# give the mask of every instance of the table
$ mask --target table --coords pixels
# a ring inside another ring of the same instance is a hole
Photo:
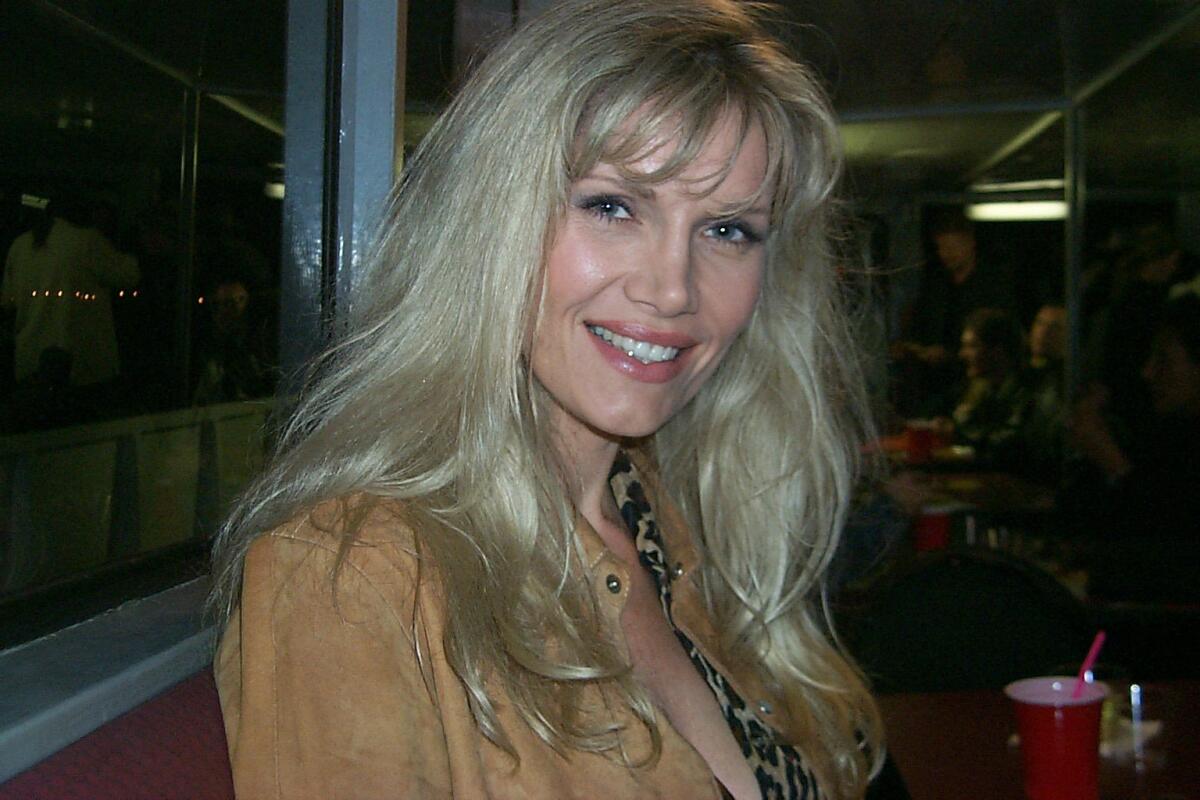
[[[978,691],[883,695],[879,699],[888,737],[888,746],[914,800],[1020,800],[1023,796],[1019,749],[1007,745],[1016,723],[1008,700],[999,689]],[[1146,744],[1148,766],[1140,775],[1131,761],[1101,760],[1101,800],[1200,800],[1200,680],[1143,683],[1144,719],[1162,721],[1162,732]]]
[[[1045,514],[1054,511],[1054,494],[1052,490],[1011,474],[999,472],[945,472],[928,475],[926,487],[934,497],[959,503],[985,513],[1007,513],[1017,515]]]

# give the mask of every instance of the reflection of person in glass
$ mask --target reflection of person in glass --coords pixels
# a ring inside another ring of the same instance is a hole
[[[6,257],[2,294],[3,305],[15,312],[15,379],[20,383],[36,373],[43,351],[53,347],[70,355],[69,383],[77,388],[112,382],[120,372],[110,290],[120,287],[132,288],[140,280],[136,259],[115,249],[103,233],[92,225],[87,205],[68,193],[53,200],[33,229],[15,239]]]
[[[820,580],[833,553],[852,490],[865,402],[825,237],[837,168],[836,132],[828,107],[807,70],[788,59],[741,5],[727,0],[569,0],[551,8],[489,56],[418,150],[398,191],[377,255],[353,298],[346,336],[323,361],[267,473],[247,494],[218,544],[218,602],[230,615],[215,665],[239,794],[257,797],[720,797],[836,797],[861,797],[880,748],[877,712],[855,669],[832,645],[820,608]]]
[[[198,405],[260,398],[271,394],[271,373],[263,354],[258,332],[252,328],[252,297],[246,282],[237,276],[227,275],[217,279],[208,297],[207,307],[210,311],[210,319],[197,349],[198,376],[193,394],[193,404]]]

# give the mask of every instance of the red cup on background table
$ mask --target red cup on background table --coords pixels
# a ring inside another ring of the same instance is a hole
[[[935,430],[935,423],[931,420],[909,420],[905,427],[907,461],[911,464],[923,464],[929,462],[938,440]]]
[[[912,522],[913,542],[914,549],[918,552],[938,551],[947,549],[950,543],[952,522],[952,514],[958,506],[944,505],[925,505]]]
[[[1016,714],[1022,756],[1025,792],[1029,800],[1098,800],[1099,741],[1102,705],[1109,692],[1103,683],[1085,683],[1079,698],[1072,697],[1077,678],[1068,676],[1047,676],[1016,681],[1005,687],[1005,693],[1012,700]]]

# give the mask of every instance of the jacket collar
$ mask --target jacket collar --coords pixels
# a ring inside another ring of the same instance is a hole
[[[621,451],[631,465],[631,471],[614,476],[610,481],[610,487],[616,492],[617,481],[637,482],[641,484],[655,517],[669,563],[675,577],[691,574],[699,562],[699,556],[689,528],[685,523],[682,512],[659,483],[657,464],[647,445],[643,444]],[[607,556],[612,554],[592,525],[581,515],[576,516],[576,535],[582,546],[587,566],[592,571]]]

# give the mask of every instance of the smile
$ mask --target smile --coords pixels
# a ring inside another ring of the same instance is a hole
[[[597,325],[587,325],[589,331],[612,346],[644,364],[658,363],[673,360],[679,354],[679,348],[659,345],[615,334],[607,329]]]

